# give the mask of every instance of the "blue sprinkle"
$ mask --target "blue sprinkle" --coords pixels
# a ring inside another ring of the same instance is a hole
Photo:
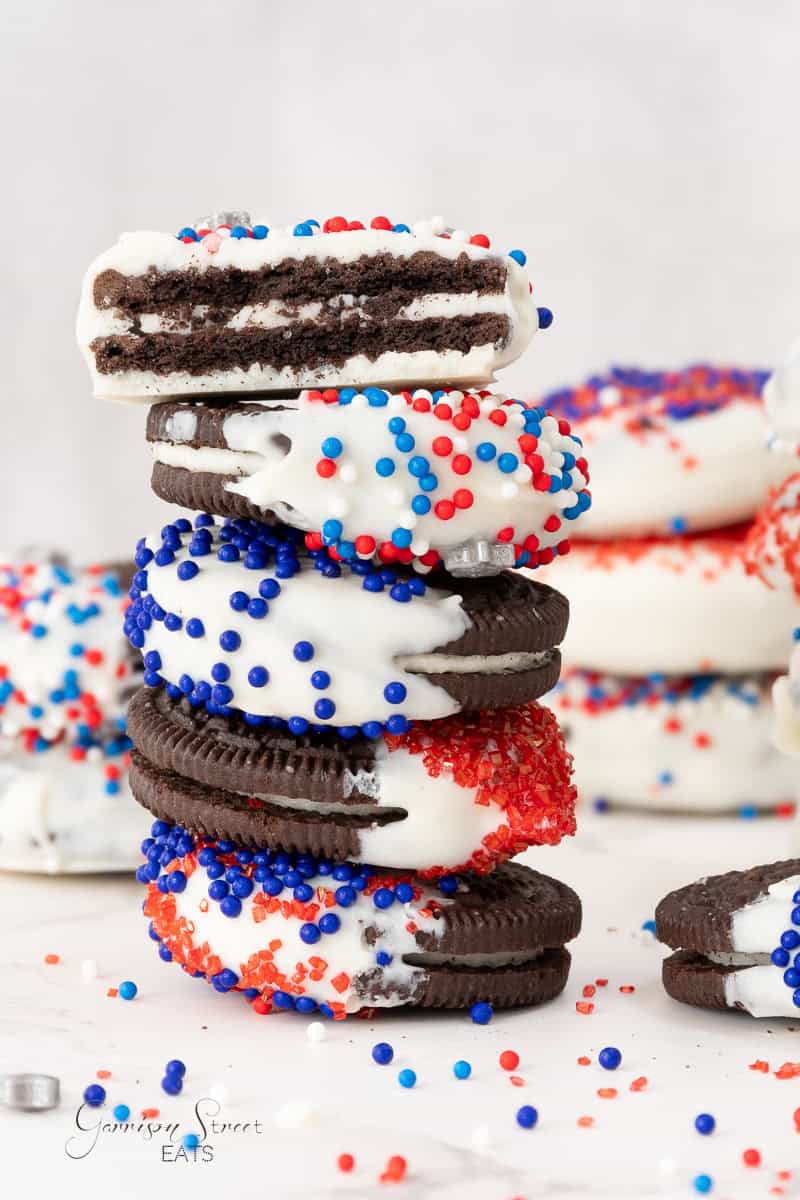
[[[313,644],[307,641],[298,641],[293,648],[294,657],[299,661],[303,662],[310,661],[314,656],[314,648]]]
[[[601,1050],[598,1055],[598,1062],[604,1069],[612,1071],[617,1069],[620,1065],[622,1061],[622,1055],[618,1048],[614,1047],[606,1047]]]
[[[391,458],[387,457],[382,457],[376,461],[375,466],[376,473],[380,476],[385,478],[391,476],[395,471],[395,464]]]
[[[329,673],[325,671],[319,670],[312,673],[311,680],[312,687],[318,690],[324,690],[330,685],[331,679]]]
[[[708,1174],[698,1174],[693,1180],[693,1186],[696,1192],[703,1194],[709,1193],[713,1188],[713,1180]]]
[[[551,326],[553,319],[553,313],[549,308],[543,307],[538,307],[537,310],[539,325],[539,329],[546,329]]]
[[[525,266],[527,259],[525,252],[519,249],[510,250],[507,256],[511,258],[521,266]]]
[[[329,698],[323,698],[315,702],[314,707],[314,714],[321,720],[329,720],[335,713],[336,707],[333,701]]]
[[[392,1062],[394,1055],[393,1047],[388,1042],[379,1042],[373,1046],[371,1052],[373,1060],[380,1065],[387,1065]]]
[[[417,1081],[416,1073],[411,1068],[405,1068],[398,1073],[398,1082],[400,1086],[406,1089],[409,1089],[414,1087]]]
[[[413,512],[418,515],[425,515],[431,510],[431,503],[427,496],[419,494],[412,499],[411,506]]]
[[[395,681],[388,683],[384,689],[384,696],[387,701],[392,704],[398,704],[403,702],[406,698],[407,692],[405,685],[400,682]]]
[[[331,436],[326,438],[321,445],[321,449],[324,456],[331,459],[335,459],[341,455],[343,450],[343,445],[341,441],[338,437]]]
[[[130,1115],[130,1107],[125,1104],[117,1104],[113,1110],[113,1114],[115,1121],[122,1123],[127,1122]]]
[[[514,472],[519,465],[519,459],[513,454],[506,452],[500,455],[497,461],[498,468],[504,473],[509,474]]]
[[[430,465],[427,459],[419,455],[415,455],[409,461],[407,465],[407,469],[412,476],[419,478],[426,477],[430,469]]]
[[[105,1089],[99,1084],[91,1084],[84,1090],[83,1095],[84,1102],[92,1107],[99,1107],[105,1101],[106,1095]]]
[[[698,1133],[705,1136],[709,1135],[714,1131],[716,1123],[714,1118],[711,1114],[705,1113],[701,1113],[695,1119],[694,1124]]]
[[[127,980],[120,983],[118,990],[119,997],[124,1000],[133,1000],[136,996],[138,992],[137,985],[132,981]]]
[[[407,549],[411,544],[413,537],[411,530],[401,527],[394,529],[391,535],[391,541],[398,549]]]
[[[471,1074],[472,1070],[471,1064],[465,1060],[457,1060],[453,1066],[453,1073],[456,1078],[462,1080],[469,1078]]]
[[[531,1129],[537,1124],[538,1118],[538,1111],[532,1106],[528,1105],[524,1105],[516,1112],[516,1121],[521,1128],[527,1129]]]
[[[478,444],[475,453],[479,460],[487,462],[493,460],[497,453],[497,448],[492,442],[483,442]]]
[[[477,1002],[471,1008],[470,1013],[472,1021],[477,1024],[484,1025],[488,1024],[491,1020],[493,1016],[493,1010],[491,1005],[486,1002]]]
[[[199,618],[193,617],[186,622],[186,633],[193,638],[200,638],[205,635],[205,631],[203,623]]]

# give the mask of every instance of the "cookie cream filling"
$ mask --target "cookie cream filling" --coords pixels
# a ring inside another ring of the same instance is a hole
[[[536,669],[552,662],[555,652],[555,648],[537,652],[516,652],[499,655],[448,655],[444,654],[406,655],[398,656],[394,661],[403,669],[412,673],[439,674],[448,673],[463,674],[490,674],[517,673]]]
[[[770,964],[770,954],[750,954],[739,952],[709,952],[702,956],[713,964],[729,967],[746,967],[766,965]]]
[[[187,335],[197,332],[205,326],[219,330],[264,329],[287,328],[298,322],[357,317],[365,322],[377,320],[369,308],[369,297],[343,293],[326,301],[291,305],[282,300],[243,305],[234,315],[222,322],[216,321],[209,305],[194,305],[189,316],[174,317],[153,312],[140,314],[136,317],[119,315],[114,310],[99,312],[96,324],[96,337],[134,333],[149,334],[165,332]],[[482,313],[510,314],[505,293],[464,294],[433,293],[416,298],[393,313],[391,319],[419,321],[435,317],[454,317]]]

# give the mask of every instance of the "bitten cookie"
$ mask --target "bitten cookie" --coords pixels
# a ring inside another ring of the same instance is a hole
[[[769,428],[760,394],[767,372],[712,366],[694,366],[683,370],[662,372],[618,367],[579,386],[547,394],[540,404],[570,421],[592,462],[594,508],[582,523],[581,535],[596,538],[638,538],[709,530],[751,519],[767,497],[768,489],[791,470],[792,458],[785,450],[771,454],[768,449]]]
[[[430,720],[459,712],[517,705],[537,698],[554,685],[561,665],[558,650],[568,619],[568,602],[556,591],[511,571],[492,578],[457,579],[441,574],[423,578],[362,561],[338,562],[325,547],[308,550],[298,530],[239,519],[221,525],[202,515],[193,526],[182,518],[165,527],[160,536],[141,540],[136,553],[137,567],[125,627],[134,646],[143,651],[146,684],[165,687],[173,699],[184,695],[216,716],[241,711],[254,726],[274,717],[287,722],[290,733],[302,735],[311,727],[334,728],[344,737],[405,732],[410,720]]]
[[[247,213],[221,213],[177,234],[146,232],[126,234],[91,265],[85,279],[78,318],[78,339],[92,375],[96,394],[105,398],[146,400],[177,395],[229,394],[371,384],[488,382],[496,370],[522,354],[536,329],[550,325],[552,313],[533,304],[523,251],[494,252],[486,235],[447,229],[441,217],[410,226],[377,216],[369,226],[337,216],[322,223],[309,219],[285,230],[251,222]]]
[[[137,875],[147,888],[144,910],[161,957],[210,982],[218,992],[242,992],[259,1013],[286,1009],[341,1018],[362,1008],[404,1005],[451,1009],[485,1001],[497,1007],[535,1005],[553,998],[565,987],[571,958],[564,944],[578,935],[581,921],[580,899],[566,885],[518,864],[504,864],[489,876],[446,876],[436,887],[409,874],[269,850],[237,850],[232,842],[197,839],[181,828],[157,820],[142,847],[146,860]]]
[[[575,763],[575,780],[582,798],[597,804],[674,811],[699,812],[781,808],[795,803],[798,786],[795,767],[775,751],[770,691],[773,676],[735,677],[716,676],[624,678],[571,669],[565,671],[551,696],[543,700],[556,712]]]
[[[795,859],[707,878],[668,894],[656,909],[656,937],[676,951],[663,962],[663,983],[668,994],[679,1001],[713,1009],[738,1009],[757,1017],[797,1017],[800,1011],[800,860]]]
[[[306,391],[295,400],[218,403],[167,402],[151,408],[146,432],[154,454],[152,485],[157,494],[171,502],[224,515],[262,519],[273,515],[293,526],[316,533],[315,545],[327,544],[344,560],[378,558],[434,566],[441,557],[450,570],[539,564],[567,552],[574,521],[590,507],[587,463],[568,423],[538,408],[488,392],[416,389],[393,395],[373,386],[360,393],[353,388]]]
[[[571,762],[553,714],[538,705],[466,715],[413,725],[406,734],[344,740],[331,734],[308,734],[300,738],[267,727],[251,728],[239,717],[212,717],[185,699],[172,701],[163,689],[141,689],[129,708],[129,730],[136,746],[131,769],[133,795],[154,815],[212,838],[221,837],[249,850],[267,844],[295,851],[414,869],[421,876],[470,869],[482,874],[534,844],[555,844],[575,829]]]

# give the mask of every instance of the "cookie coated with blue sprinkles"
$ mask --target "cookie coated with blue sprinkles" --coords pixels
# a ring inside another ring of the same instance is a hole
[[[244,644],[251,627],[257,640],[259,627],[269,621],[272,605],[282,605],[282,617],[296,627],[297,606],[292,606],[291,580],[312,569],[320,579],[335,581],[343,576],[359,580],[364,594],[388,597],[404,630],[413,619],[414,606],[426,596],[427,584],[418,575],[405,576],[395,568],[357,559],[344,561],[335,558],[329,547],[307,548],[303,533],[287,526],[271,526],[247,519],[234,519],[217,526],[208,514],[200,514],[193,523],[182,517],[163,528],[158,542],[139,540],[135,557],[136,568],[123,628],[132,645],[143,653],[145,685],[165,688],[173,700],[185,696],[193,706],[202,706],[212,715],[227,716],[240,711],[247,724],[287,730],[296,736],[333,727],[346,740],[361,732],[372,739],[385,731],[400,736],[410,727],[403,708],[414,677],[397,670],[398,677],[388,676],[376,691],[384,712],[357,725],[336,722],[336,713],[341,701],[329,656],[322,664],[312,637],[296,637],[290,648],[295,671],[307,672],[304,711],[285,717],[271,716],[266,698],[260,712],[252,713],[237,705],[231,669],[238,655],[250,652]],[[205,611],[213,603],[203,585],[209,563],[230,565],[234,584],[227,596],[232,626],[221,630],[215,653],[206,626],[219,613]],[[250,701],[271,683],[271,663],[246,660]],[[168,611],[158,603],[160,571],[168,580],[177,578],[180,611]],[[199,674],[170,672],[161,655],[171,660],[173,638],[183,661],[197,661]],[[326,596],[323,588],[314,609],[324,617]],[[198,642],[197,652],[187,650],[186,639]],[[375,619],[387,621],[386,602]],[[192,611],[195,591],[199,596],[199,611]],[[451,616],[443,615],[448,630],[453,628]],[[359,653],[369,653],[366,643]],[[336,652],[347,655],[347,646]],[[162,651],[152,645],[154,637]]]

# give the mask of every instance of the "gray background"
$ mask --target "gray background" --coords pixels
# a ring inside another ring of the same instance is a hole
[[[800,5],[790,0],[640,0],[407,0],[402,4],[340,0],[126,3],[31,1],[6,8],[0,48],[0,110],[4,126],[2,344],[4,379],[0,548],[34,542],[67,545],[83,558],[125,552],[140,533],[163,524],[169,511],[149,494],[142,410],[95,402],[73,337],[74,314],[82,271],[123,229],[176,229],[214,207],[242,206],[271,225],[339,212],[367,218],[380,211],[405,222],[440,212],[455,226],[488,233],[497,247],[526,249],[538,299],[556,312],[556,323],[503,378],[508,388],[526,396],[615,362],[675,365],[706,357],[769,366],[798,331],[798,125]]]

